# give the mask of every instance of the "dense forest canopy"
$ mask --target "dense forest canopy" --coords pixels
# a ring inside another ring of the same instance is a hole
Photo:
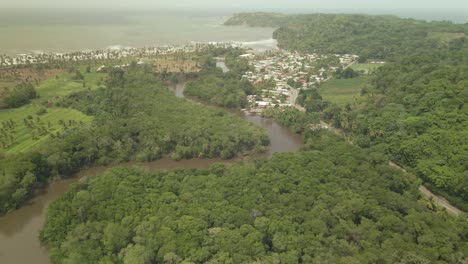
[[[461,263],[468,250],[467,237],[468,224],[463,218],[451,218],[441,212],[435,213],[428,210],[433,205],[416,201],[418,194],[416,181],[407,175],[389,167],[379,153],[366,152],[333,135],[319,132],[307,135],[309,141],[304,152],[275,155],[271,160],[260,160],[253,163],[239,164],[228,167],[220,164],[214,165],[208,170],[179,170],[168,172],[147,172],[133,168],[118,168],[74,186],[70,192],[49,207],[46,224],[40,238],[50,246],[53,261],[60,263]]]
[[[101,160],[122,161],[133,159],[145,161],[157,159],[166,154],[172,154],[173,159],[207,158],[216,157],[231,158],[238,154],[254,150],[261,151],[268,142],[267,135],[262,129],[218,109],[197,105],[174,96],[151,72],[137,68],[126,71],[112,71],[108,83],[109,89],[78,93],[64,99],[60,104],[75,108],[87,114],[96,116],[96,128],[84,133],[92,135],[90,145],[103,146],[91,151]],[[123,143],[115,146],[116,141]]]
[[[0,156],[0,214],[16,208],[24,201],[27,199],[38,182],[45,182],[50,175],[50,168],[47,162],[43,156],[37,153],[31,153],[24,155],[18,155]]]
[[[276,108],[272,108],[265,110],[262,114],[262,116],[269,117],[274,119],[281,124],[288,127],[292,130],[297,133],[304,133],[311,129],[314,125],[320,123],[320,116],[318,113],[312,114],[314,113],[306,113],[301,111],[294,107],[280,107]]]
[[[465,47],[465,51],[455,51],[447,53],[436,52],[432,54],[420,54],[405,59],[405,63],[390,65],[377,70],[372,89],[365,104],[352,107],[349,111],[342,111],[335,117],[337,125],[356,136],[356,142],[364,147],[372,145],[381,148],[397,162],[414,169],[414,172],[426,181],[457,196],[461,197],[465,204],[468,202],[468,140],[468,112],[467,105],[468,95],[467,91],[468,55]],[[433,60],[434,55],[439,58]]]
[[[244,108],[248,105],[247,97],[248,93],[252,93],[254,88],[251,83],[245,80],[223,78],[213,75],[209,76],[203,77],[195,81],[188,83],[187,87],[184,93],[186,96],[196,98],[212,104],[229,108]]]
[[[239,55],[243,54],[242,50],[234,49],[225,53],[223,58],[230,71],[226,73],[222,73],[221,69],[216,69],[214,62],[209,68],[205,67],[205,74],[199,78],[188,83],[184,92],[186,96],[201,100],[207,103],[228,108],[234,108],[238,109],[242,108],[246,108],[248,104],[247,97],[249,95],[255,94],[255,88],[248,80],[242,79],[242,76],[246,71],[253,70],[251,65],[244,59],[239,59]]]
[[[31,99],[37,98],[37,93],[32,83],[28,82],[23,82],[16,85],[11,89],[6,88],[0,91],[0,109],[11,108],[15,108],[29,103]]]

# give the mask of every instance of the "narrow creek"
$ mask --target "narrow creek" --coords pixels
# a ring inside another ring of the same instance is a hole
[[[44,222],[45,218],[46,209],[49,204],[63,195],[68,189],[69,185],[85,177],[95,176],[100,174],[113,166],[104,166],[100,167],[94,167],[83,170],[71,178],[52,182],[29,202],[29,203],[17,210],[0,218],[0,263],[5,264],[27,264],[31,263],[40,264],[50,264],[47,249],[41,246],[38,237],[39,232]],[[253,115],[246,115],[240,112],[232,112],[246,120],[264,128],[267,131],[270,138],[271,144],[266,154],[259,156],[262,157],[269,156],[279,152],[291,152],[299,150],[303,144],[303,137],[292,132],[287,128],[269,119]],[[176,161],[168,158],[164,158],[153,162],[141,163],[129,163],[121,165],[136,165],[141,166],[149,170],[168,170],[178,168],[207,168],[216,162],[231,163],[236,161],[236,159],[227,161],[219,159],[199,159]],[[185,83],[179,83],[172,86],[175,95],[179,97],[184,97],[183,92],[185,87]],[[218,63],[218,67],[221,67],[225,72],[226,66],[222,63]]]

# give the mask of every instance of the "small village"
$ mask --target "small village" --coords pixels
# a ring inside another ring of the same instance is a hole
[[[256,95],[250,95],[248,98],[250,105],[249,112],[258,113],[269,107],[282,106],[293,106],[298,107],[295,103],[300,90],[306,90],[317,86],[330,79],[337,70],[346,68],[356,63],[359,57],[356,55],[347,54],[341,55],[337,54],[333,55],[305,54],[306,55],[295,52],[279,51],[273,52],[269,51],[262,54],[246,54],[239,56],[248,60],[254,71],[247,71],[242,77],[261,88],[261,92]]]
[[[202,51],[209,46],[212,47],[233,47],[237,45],[230,43],[209,43],[207,44],[194,42],[190,44],[181,46],[168,46],[156,47],[134,48],[122,48],[118,47],[101,50],[85,51],[66,53],[51,53],[29,54],[20,54],[16,56],[0,55],[0,67],[7,67],[37,64],[42,64],[62,62],[96,61],[101,61],[114,59],[135,58],[146,58],[151,59],[163,55],[170,55],[180,53],[189,53]]]
[[[279,49],[259,53],[252,50],[240,56],[241,59],[245,59],[252,66],[252,70],[245,72],[242,78],[247,79],[258,88],[256,95],[248,95],[249,106],[248,113],[260,113],[267,108],[279,106],[293,106],[299,108],[295,103],[300,91],[313,88],[330,79],[337,70],[346,68],[356,63],[359,57],[351,54],[345,54],[323,55],[314,53],[310,54],[303,54],[296,52],[290,52]],[[141,65],[148,61],[165,55],[184,54],[196,52],[201,52],[208,47],[235,48],[240,46],[234,43],[192,43],[188,45],[138,48],[118,48],[102,50],[47,54],[21,54],[15,57],[0,55],[0,67],[12,67],[36,64],[45,64],[53,62],[105,61],[107,60],[138,59],[137,64]],[[195,71],[196,65],[188,65],[182,71],[188,72]],[[103,65],[97,68],[96,72],[108,72],[107,66]],[[124,63],[120,65],[114,65],[115,68],[126,68],[130,64]],[[168,68],[166,63],[160,63],[160,68]]]

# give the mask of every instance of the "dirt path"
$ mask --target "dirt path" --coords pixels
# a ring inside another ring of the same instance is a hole
[[[459,215],[464,212],[457,208],[452,205],[444,198],[440,196],[433,193],[428,189],[425,186],[421,185],[418,189],[423,195],[431,200],[436,204],[444,208],[451,214],[455,215]],[[390,166],[399,170],[406,173],[408,172],[406,170],[395,163],[391,161],[389,161],[389,166]]]
[[[305,108],[296,103],[298,95],[299,95],[299,90],[290,86],[289,86],[291,93],[290,100],[289,98],[289,103],[292,105],[297,109],[302,112],[305,112],[306,110]]]

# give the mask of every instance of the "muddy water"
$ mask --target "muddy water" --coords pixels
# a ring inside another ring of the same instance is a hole
[[[254,115],[248,114],[235,110],[230,110],[231,113],[238,116],[263,128],[267,131],[270,139],[270,146],[266,154],[267,156],[271,156],[275,153],[290,152],[297,151],[303,144],[303,137],[297,134],[292,132],[287,128],[279,124],[271,119],[262,117],[258,115]],[[185,83],[181,82],[171,86],[171,88],[177,97],[185,98],[184,93]],[[217,67],[220,67],[225,72],[229,70],[223,62],[217,62]]]
[[[18,210],[4,216],[0,218],[0,264],[49,264],[48,253],[46,249],[42,247],[38,239],[38,234],[44,222],[46,209],[49,203],[57,199],[67,191],[70,184],[86,177],[98,175],[110,167],[95,167],[81,171],[71,179],[55,181],[51,183],[26,205]],[[238,115],[246,120],[266,129],[269,135],[271,142],[269,150],[263,157],[271,155],[278,152],[290,152],[298,150],[303,144],[302,137],[292,132],[286,128],[269,119],[258,116],[245,115],[239,112],[233,112],[233,114]],[[223,161],[220,159],[196,159],[177,162],[168,158],[153,162],[145,163],[129,163],[123,165],[136,165],[141,166],[149,170],[166,170],[178,168],[207,168],[215,162],[222,162],[229,163],[237,160]],[[180,83],[173,86],[173,89],[176,96],[183,97],[184,84]]]

